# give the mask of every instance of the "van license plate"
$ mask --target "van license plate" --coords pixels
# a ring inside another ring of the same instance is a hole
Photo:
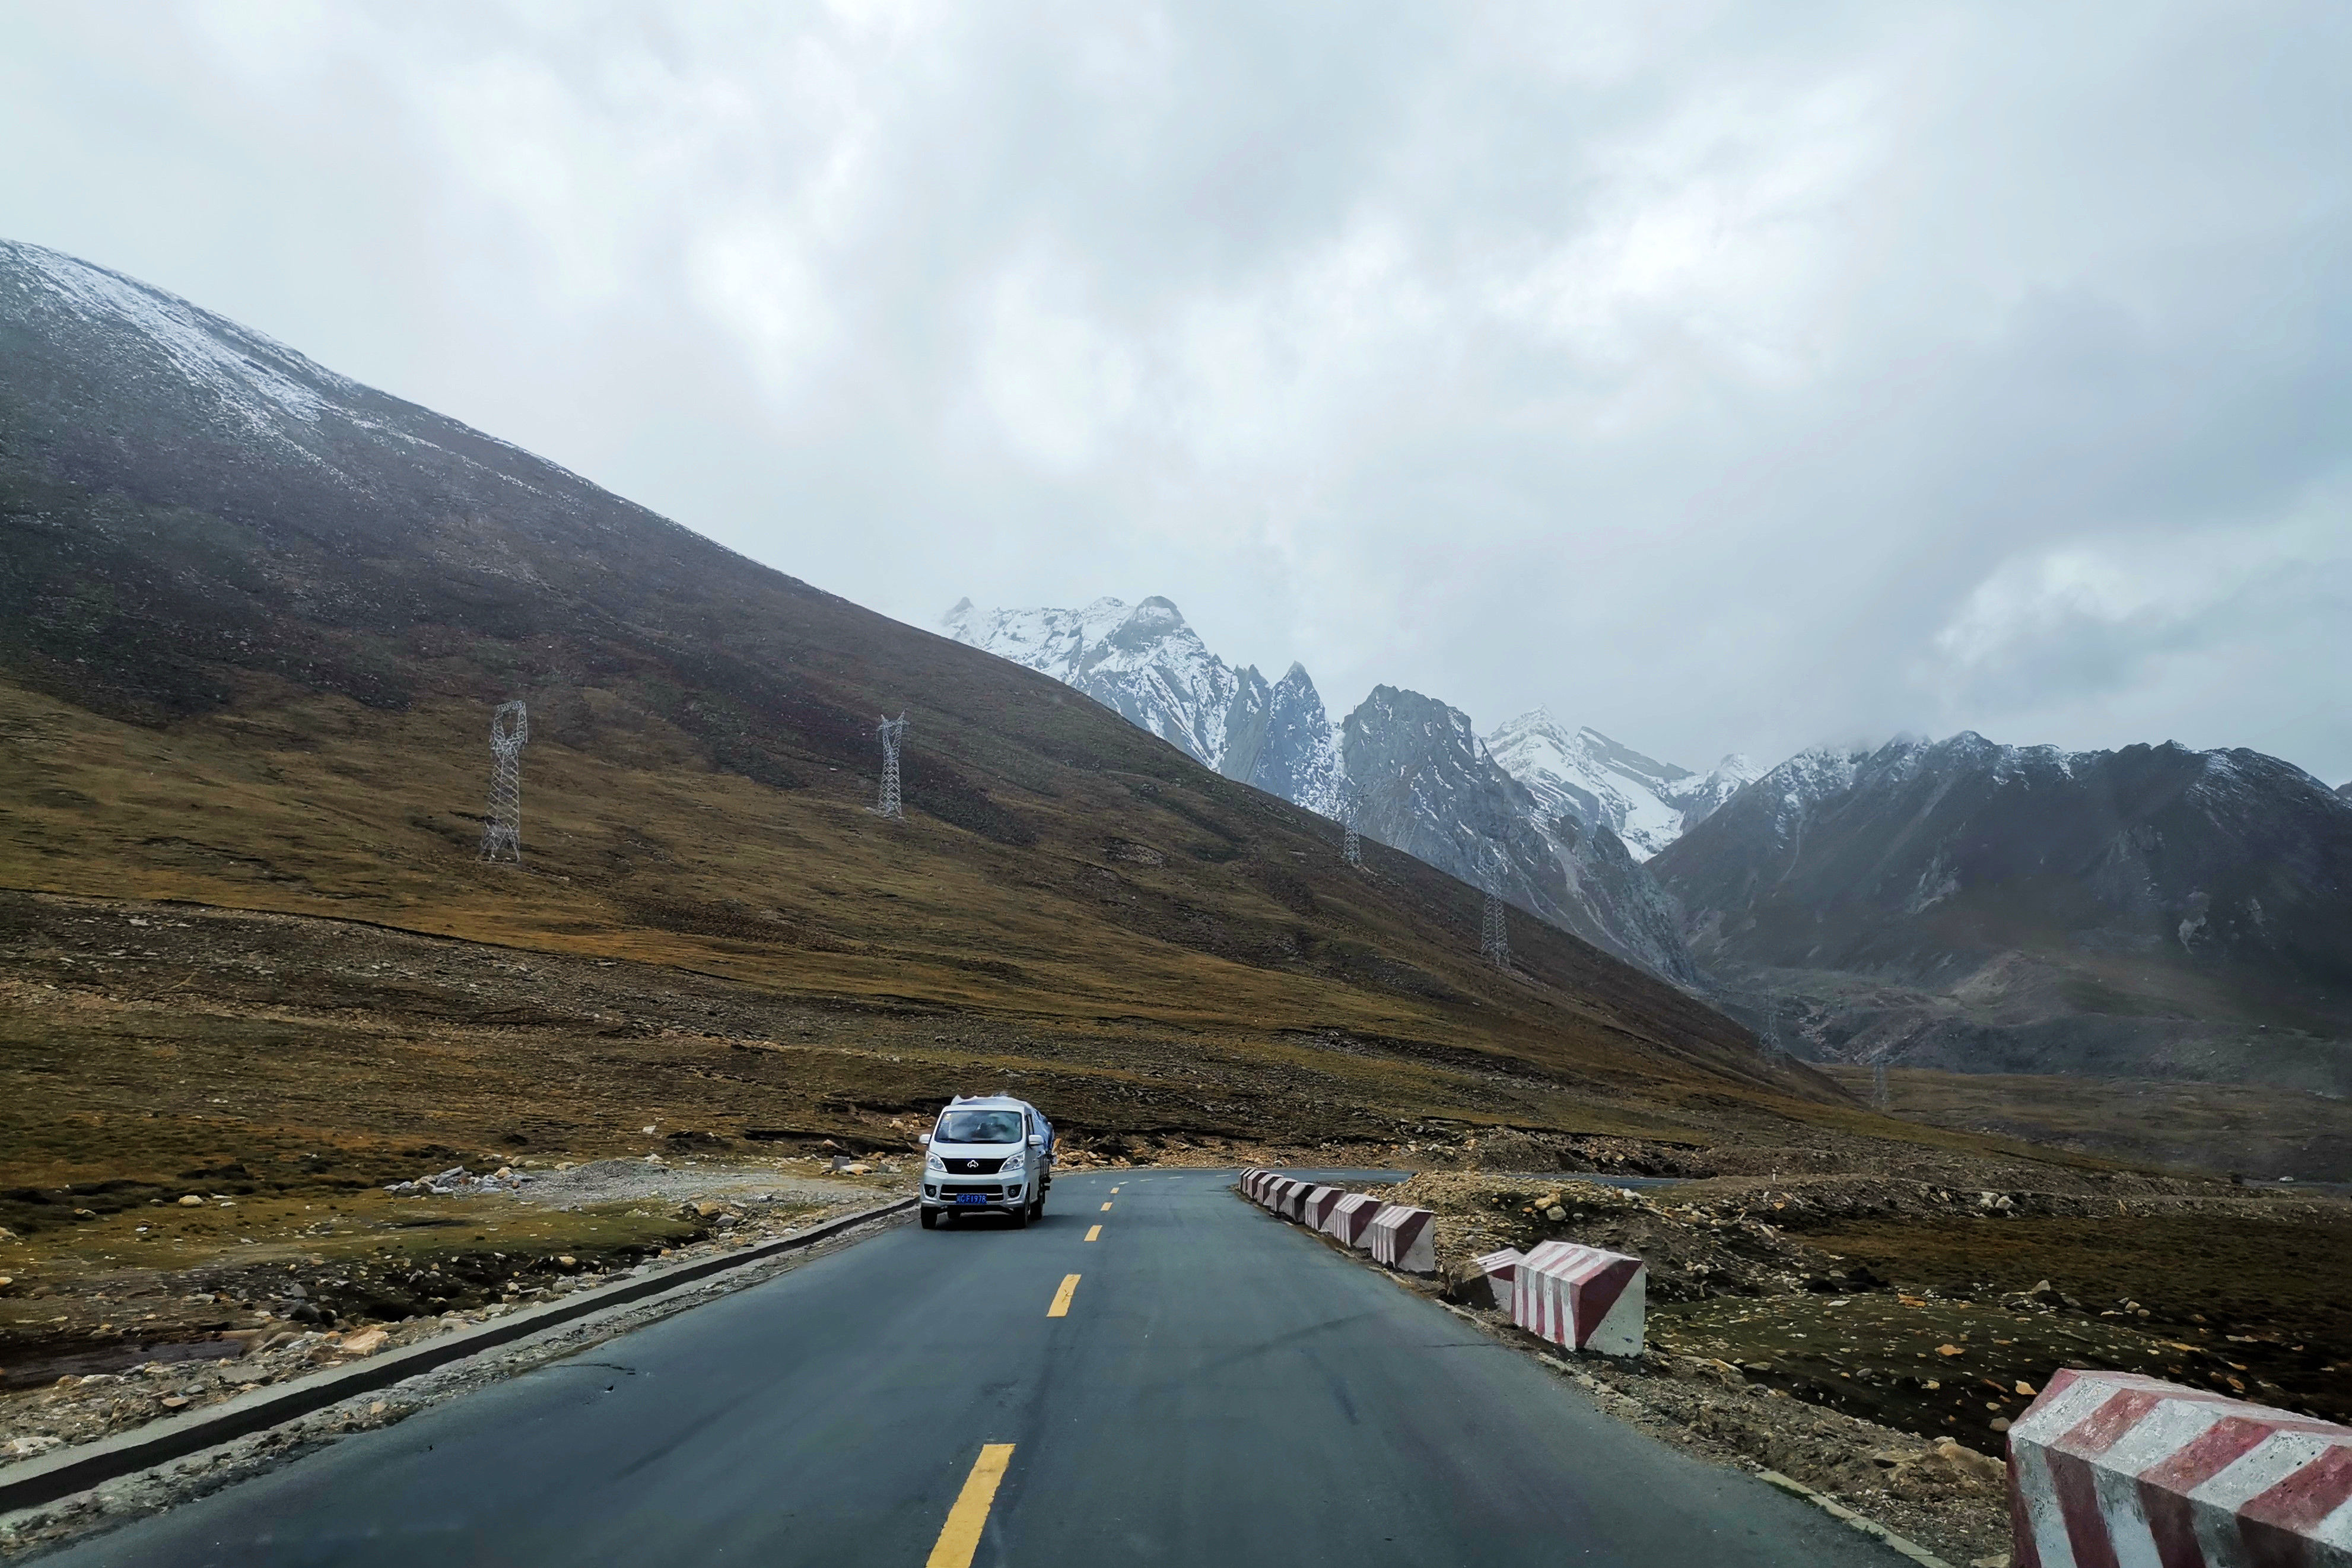
[[[957,1195],[956,1203],[969,1205],[983,1204],[988,1201],[983,1195],[967,1193]]]

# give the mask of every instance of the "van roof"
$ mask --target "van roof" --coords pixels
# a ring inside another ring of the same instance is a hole
[[[1034,1109],[1028,1103],[1009,1095],[987,1095],[961,1096],[958,1095],[951,1100],[950,1108],[960,1106],[967,1107]]]

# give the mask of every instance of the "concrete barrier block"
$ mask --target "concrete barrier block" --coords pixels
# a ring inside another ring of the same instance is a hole
[[[1456,1297],[1466,1304],[1510,1312],[1517,1267],[1524,1256],[1517,1249],[1505,1248],[1472,1260],[1456,1284]]]
[[[1301,1200],[1299,1218],[1301,1222],[1311,1228],[1320,1230],[1330,1211],[1345,1194],[1344,1189],[1336,1186],[1318,1185],[1310,1187]]]
[[[2097,1568],[2142,1563],[2177,1568],[2352,1568],[2352,1428],[2134,1374],[2061,1369],[2010,1430],[2009,1470],[2016,1568]]]
[[[1299,1219],[1301,1205],[1309,1189],[1309,1184],[1296,1180],[1286,1180],[1279,1191],[1275,1211],[1283,1218],[1295,1220]]]
[[[1381,1199],[1369,1195],[1346,1193],[1336,1202],[1319,1228],[1346,1246],[1360,1248],[1367,1246],[1366,1233],[1372,1219],[1382,1206]]]
[[[1517,1266],[1511,1296],[1512,1321],[1548,1341],[1570,1349],[1612,1355],[1639,1354],[1644,1346],[1646,1267],[1639,1259],[1564,1241],[1545,1241],[1531,1249]]]
[[[1402,1271],[1426,1274],[1435,1272],[1433,1212],[1425,1209],[1387,1203],[1379,1209],[1367,1228],[1367,1244],[1374,1261]]]

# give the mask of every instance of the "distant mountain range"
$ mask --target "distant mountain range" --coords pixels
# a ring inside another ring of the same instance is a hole
[[[1479,737],[1466,716],[1431,696],[1384,685],[1336,721],[1298,664],[1273,684],[1212,653],[1168,600],[1105,600],[1079,611],[950,612],[949,634],[1064,680],[1222,772],[1328,816],[1353,814],[1363,831],[1710,998],[1799,1055],[1979,1070],[2255,1079],[2339,1094],[2352,1082],[2352,784],[2334,791],[2284,762],[2247,751],[2193,753],[2173,745],[2085,754],[2000,746],[1975,735],[1801,753],[1761,776],[1737,756],[1705,775],[1647,757],[1591,728],[1571,729],[1538,709]]]
[[[1654,760],[1590,728],[1570,730],[1540,710],[1518,716],[1482,740],[1462,712],[1420,693],[1381,685],[1344,718],[1330,718],[1308,673],[1297,663],[1271,685],[1254,666],[1233,667],[1209,650],[1171,601],[1155,595],[1133,605],[1105,598],[1080,609],[979,610],[961,601],[941,622],[948,635],[1067,683],[1220,772],[1334,819],[1351,820],[1365,835],[1428,862],[1665,977],[1690,984],[1697,978],[1674,909],[1640,864],[1731,796],[1754,772],[1742,758],[1727,758],[1707,775]]]

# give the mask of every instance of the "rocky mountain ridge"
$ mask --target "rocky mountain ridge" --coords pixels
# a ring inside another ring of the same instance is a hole
[[[1650,863],[1681,904],[1694,956],[1717,978],[1789,998],[1781,1019],[1806,1053],[1981,1071],[2096,1071],[2122,1076],[2247,1078],[2339,1094],[2352,1091],[2352,801],[2287,763],[2247,749],[2197,752],[2173,744],[2087,752],[2000,745],[1968,731],[1937,742],[1904,737],[1873,749],[1817,748],[1790,758],[1738,794]]]
[[[1341,811],[1337,733],[1307,672],[1295,663],[1279,682],[1269,684],[1253,665],[1234,669],[1209,650],[1171,601],[1153,596],[1132,607],[1106,597],[1078,611],[1043,610],[979,612],[964,599],[943,618],[942,628],[950,637],[1061,680],[1223,775],[1334,818]]]
[[[1254,666],[1233,667],[1211,652],[1170,600],[1152,596],[1132,607],[1106,597],[1080,610],[978,611],[965,599],[942,620],[946,634],[1066,682],[1220,772],[1336,820],[1351,816],[1361,832],[1468,881],[1525,910],[1680,984],[1697,981],[1674,909],[1639,862],[1745,782],[1746,764],[1731,758],[1706,777],[1650,759],[1590,729],[1570,732],[1540,712],[1506,726],[1524,773],[1475,733],[1467,716],[1434,698],[1383,685],[1342,719],[1330,720],[1309,675],[1297,663],[1271,685]],[[1620,838],[1630,828],[1640,849]]]

